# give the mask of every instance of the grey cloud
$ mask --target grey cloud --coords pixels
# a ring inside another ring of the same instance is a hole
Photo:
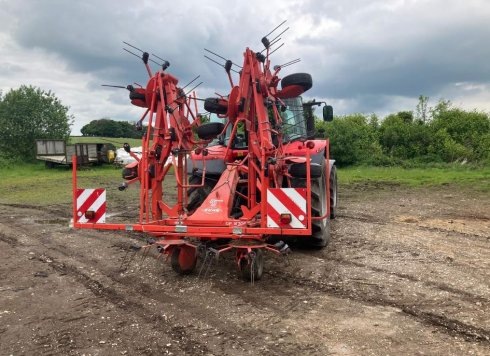
[[[455,95],[454,82],[490,83],[490,25],[490,6],[484,0],[452,1],[367,1],[357,0],[348,2],[309,0],[287,3],[279,0],[242,2],[232,5],[224,0],[208,2],[191,1],[175,4],[166,2],[96,1],[71,2],[59,0],[43,1],[5,2],[2,19],[11,18],[0,32],[7,32],[20,45],[27,49],[38,48],[57,55],[68,64],[70,71],[93,74],[93,80],[85,84],[86,90],[98,92],[102,83],[125,85],[135,82],[145,84],[147,76],[143,66],[137,59],[122,51],[123,39],[171,61],[170,71],[184,84],[198,74],[205,83],[204,95],[216,91],[226,93],[229,86],[223,70],[203,57],[205,46],[240,64],[245,46],[261,50],[260,37],[286,17],[291,29],[282,36],[287,44],[272,57],[276,64],[301,56],[302,62],[284,70],[284,75],[298,71],[310,72],[314,79],[314,86],[308,96],[326,98],[339,104],[344,112],[383,112],[401,102],[408,103],[422,93],[434,97],[444,93]],[[114,105],[122,105],[127,98],[126,93],[114,92],[108,98]]]

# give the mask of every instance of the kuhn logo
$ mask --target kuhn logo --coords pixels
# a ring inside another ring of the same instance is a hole
[[[223,200],[217,199],[211,199],[209,202],[209,207],[202,210],[206,213],[209,214],[214,214],[219,213],[223,210],[219,207],[218,208],[218,204],[223,202]]]
[[[215,208],[216,208],[217,204],[223,202],[223,200],[215,199],[211,199],[210,202],[210,207]]]

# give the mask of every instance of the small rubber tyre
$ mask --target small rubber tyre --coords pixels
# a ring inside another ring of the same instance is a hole
[[[146,99],[145,95],[141,93],[139,93],[135,91],[131,91],[129,94],[130,101],[131,100],[140,100],[145,101]]]
[[[251,251],[255,255],[250,262],[249,257],[242,258],[240,261],[240,266],[239,266],[241,278],[246,281],[257,281],[261,279],[263,275],[264,267],[264,258],[262,249],[255,249]]]
[[[191,247],[174,247],[171,256],[171,266],[173,270],[177,273],[181,275],[188,275],[192,273],[196,267],[197,257],[195,249]]]
[[[327,206],[326,173],[326,160],[322,160],[321,167],[322,173],[320,177],[311,180],[311,210],[313,218],[323,216],[327,213]],[[308,247],[323,248],[330,242],[330,217],[326,217],[325,219],[317,220],[312,220],[312,235],[309,237],[299,237],[298,239],[304,246]],[[294,178],[292,181],[292,186],[296,187],[307,188],[307,181],[303,178]]]
[[[197,133],[199,138],[203,140],[207,140],[215,138],[218,135],[222,132],[224,128],[224,124],[219,122],[210,122],[212,123],[207,123],[200,125],[197,129]]]
[[[126,180],[130,180],[136,178],[138,175],[137,169],[136,167],[130,168],[125,167],[122,171],[122,178]]]
[[[305,92],[306,91],[310,89],[311,89],[313,84],[311,75],[307,73],[294,73],[296,74],[292,74],[285,77],[281,80],[281,85],[282,89],[286,88],[286,87],[294,85],[295,86],[301,86]]]
[[[228,106],[223,104],[222,99],[216,98],[206,98],[204,104],[204,109],[209,112],[212,113],[224,115],[226,114],[228,110]]]
[[[336,167],[337,166],[333,165],[330,172],[330,218],[335,220],[336,216],[336,212],[338,203],[337,186],[337,172]]]

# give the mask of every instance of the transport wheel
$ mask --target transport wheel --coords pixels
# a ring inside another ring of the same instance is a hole
[[[209,178],[205,178],[204,185],[203,187],[197,187],[189,188],[187,192],[188,199],[187,209],[190,215],[198,208],[209,194],[210,194],[217,181]],[[202,176],[192,175],[189,179],[189,184],[194,185],[200,185],[202,180]]]
[[[145,101],[146,97],[145,98],[145,94],[134,91],[130,91],[129,94],[130,101],[131,100],[140,100]]]
[[[333,164],[330,174],[330,219],[335,219],[336,215],[336,211],[338,202],[337,191],[337,177],[336,166],[334,165]]]
[[[206,98],[204,104],[204,109],[209,112],[212,113],[224,115],[227,113],[228,109],[228,105],[222,99],[218,98]]]
[[[255,249],[248,254],[246,254],[240,258],[239,263],[240,274],[243,280],[252,282],[260,280],[263,274],[264,266],[264,260],[263,253],[262,249]]]
[[[310,74],[306,73],[294,73],[296,74],[291,74],[285,77],[281,80],[281,86],[283,89],[289,86],[298,86],[302,87],[304,91],[311,89],[313,83],[312,82],[312,78]]]
[[[203,124],[197,128],[197,133],[200,139],[207,140],[215,138],[218,135],[223,131],[225,125],[223,123],[217,122],[209,122],[211,123],[207,123]]]
[[[322,172],[321,176],[311,180],[311,200],[312,208],[311,206],[312,216],[316,217],[325,215],[327,210],[327,194],[325,177],[326,173],[326,161],[322,160],[321,164]],[[330,239],[330,218],[326,218],[321,220],[312,220],[312,233],[311,237],[304,237],[298,238],[305,246],[322,248],[327,245]],[[301,187],[306,188],[306,179],[294,178],[292,182],[293,187]]]
[[[186,246],[180,247],[175,247],[172,252],[171,257],[171,265],[173,270],[177,273],[183,275],[187,275],[193,272],[195,268],[197,259],[196,252],[194,248]]]

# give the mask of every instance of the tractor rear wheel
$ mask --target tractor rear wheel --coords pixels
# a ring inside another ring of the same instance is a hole
[[[337,166],[333,165],[330,172],[330,184],[329,182],[330,188],[330,218],[335,220],[336,214],[338,200],[337,193],[337,176],[336,167]]]
[[[322,159],[321,167],[322,175],[317,178],[311,179],[311,210],[313,218],[323,216],[327,213],[327,193],[325,175],[326,177],[326,161]],[[326,246],[330,239],[330,217],[319,220],[312,220],[312,236],[298,239],[303,242],[305,246],[322,248]],[[294,178],[292,182],[293,187],[301,187],[306,188],[307,184],[306,179],[298,178]]]
[[[187,211],[191,214],[197,209],[211,192],[214,187],[217,181],[210,178],[205,177],[204,185],[201,187],[193,187],[188,189],[187,194],[188,198]],[[200,185],[202,181],[202,176],[192,175],[189,180],[189,184],[194,185]]]

